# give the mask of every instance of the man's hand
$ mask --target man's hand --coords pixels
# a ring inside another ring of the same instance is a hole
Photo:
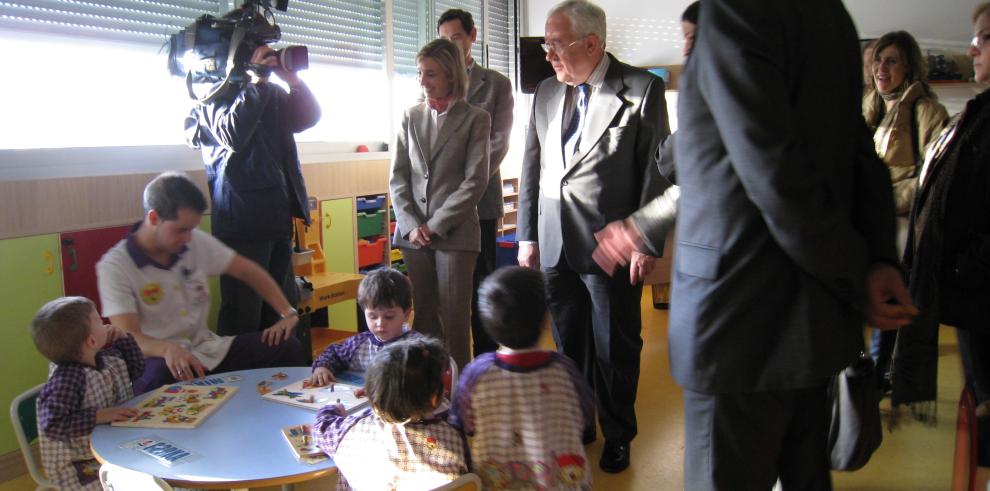
[[[299,320],[297,315],[293,315],[281,319],[273,325],[262,332],[261,338],[264,343],[269,346],[275,346],[288,339],[293,335],[295,327]]]
[[[138,413],[137,409],[128,407],[109,407],[111,408],[98,409],[95,416],[96,424],[101,424],[120,421],[124,421],[135,417]]]
[[[643,282],[645,279],[655,268],[656,258],[634,250],[632,253],[630,265],[630,284],[635,285]]]
[[[428,247],[431,243],[431,238],[432,232],[427,224],[424,223],[410,232],[409,239],[411,243],[419,247]]]
[[[540,256],[538,244],[527,242],[525,243],[519,243],[519,250],[517,256],[517,261],[520,266],[538,270],[540,269]]]
[[[867,312],[867,319],[870,325],[882,330],[896,329],[909,324],[914,316],[918,315],[919,311],[914,305],[909,292],[906,287],[900,271],[892,265],[885,263],[876,263],[871,266],[866,280]]]
[[[332,371],[324,367],[316,367],[308,380],[316,387],[323,386],[336,381],[335,377]]]
[[[595,237],[599,244],[593,252],[592,257],[602,270],[611,276],[620,266],[625,266],[632,263],[635,254],[639,254],[643,243],[640,233],[631,220],[618,220],[610,223],[601,230],[595,233]],[[630,265],[630,279],[634,284],[639,282],[634,280],[641,273],[643,277],[652,270],[654,262],[638,257],[639,265]],[[646,267],[650,268],[645,273],[640,269]]]
[[[207,370],[203,364],[191,353],[177,344],[170,342],[165,350],[163,358],[173,377],[178,381],[183,381],[205,376]]]

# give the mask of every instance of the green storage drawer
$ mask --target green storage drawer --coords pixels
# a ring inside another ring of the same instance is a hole
[[[371,236],[382,235],[385,233],[384,222],[385,210],[378,210],[373,212],[357,212],[357,219],[358,236],[362,238]]]

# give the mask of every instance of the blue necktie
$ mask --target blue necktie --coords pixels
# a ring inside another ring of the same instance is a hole
[[[590,92],[590,86],[584,83],[577,86],[577,98],[575,107],[570,122],[562,138],[563,146],[563,155],[564,165],[566,166],[571,157],[574,155],[579,147],[584,122],[586,118],[588,99]]]

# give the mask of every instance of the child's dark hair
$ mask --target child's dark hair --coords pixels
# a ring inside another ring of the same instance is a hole
[[[445,391],[443,376],[449,365],[449,356],[443,344],[438,339],[427,337],[420,337],[393,342],[387,345],[375,356],[366,372],[365,388],[371,404],[382,421],[393,423],[401,423],[427,415],[434,409]]]
[[[408,278],[398,271],[390,268],[381,268],[368,273],[362,280],[358,288],[357,297],[358,303],[362,309],[381,307],[398,307],[408,311],[412,306],[412,288]]]
[[[538,343],[547,310],[545,278],[541,272],[533,269],[513,266],[500,268],[486,278],[479,287],[478,296],[479,315],[485,330],[493,340],[504,346],[514,349],[530,348]]]
[[[52,362],[59,363],[79,362],[81,358],[83,344],[90,333],[90,315],[96,308],[94,303],[87,298],[75,296],[57,298],[42,306],[31,321],[30,332],[35,345],[40,353]]]

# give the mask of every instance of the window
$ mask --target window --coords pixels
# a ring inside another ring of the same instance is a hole
[[[241,0],[108,0],[101,2],[74,0],[6,0],[0,3],[0,41],[6,50],[8,70],[0,80],[0,91],[14,95],[5,102],[5,117],[0,120],[0,149],[153,145],[183,145],[183,120],[192,105],[180,80],[167,75],[164,47],[168,38],[204,14],[221,15]],[[422,45],[436,37],[435,20],[440,11],[456,7],[472,12],[480,35],[472,53],[476,60],[510,76],[513,69],[515,25],[513,2],[505,0],[387,0],[290,0],[287,12],[273,12],[283,35],[276,48],[291,44],[306,45],[310,53],[310,69],[301,75],[321,102],[323,117],[318,126],[298,136],[298,141],[391,141],[395,127],[382,121],[395,121],[421,94],[416,78],[415,54]],[[391,37],[385,36],[388,25],[392,27]],[[386,64],[386,53],[393,54]]]

